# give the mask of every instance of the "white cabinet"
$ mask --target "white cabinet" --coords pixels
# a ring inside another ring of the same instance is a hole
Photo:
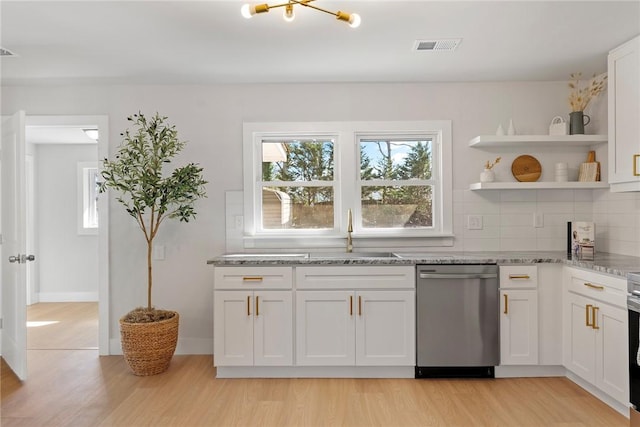
[[[262,286],[279,288],[292,286],[292,267],[217,267],[215,274],[216,278],[214,296],[214,362],[216,366],[289,366],[293,364],[293,299],[291,290],[279,290],[257,289]],[[243,286],[244,290],[234,290]]]
[[[610,191],[640,191],[640,119],[640,59],[640,36],[611,51],[608,57],[608,95],[609,151],[609,181],[612,185]]]
[[[573,268],[566,267],[565,271],[564,284],[564,295],[563,350],[564,366],[571,371],[621,403],[626,405],[629,399],[628,382],[628,341],[626,299],[626,282],[622,279]]]
[[[537,266],[500,266],[500,297],[501,301],[500,332],[501,365],[537,365],[539,361],[538,354],[538,311]]]
[[[325,266],[321,267],[300,267],[296,269],[297,286],[296,299],[296,364],[305,366],[415,366],[415,268],[407,266]]]

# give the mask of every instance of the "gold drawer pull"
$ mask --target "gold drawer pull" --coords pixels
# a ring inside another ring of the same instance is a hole
[[[242,278],[243,282],[254,282],[263,281],[263,277],[259,276],[246,276]]]
[[[633,176],[640,176],[640,172],[638,172],[638,161],[640,157],[640,154],[634,154],[633,157]]]
[[[254,297],[256,298],[256,311],[255,313],[256,317],[259,316],[259,296]]]
[[[600,329],[598,325],[597,324],[597,312],[599,309],[599,307],[595,306],[593,306],[592,309],[592,328],[595,329]]]
[[[588,304],[585,306],[586,318],[586,326],[588,327],[592,327],[593,329],[593,322],[589,320],[589,314],[590,312],[593,313],[592,308],[594,307],[590,304]]]
[[[358,315],[361,316],[362,316],[362,297],[360,296],[358,296]]]
[[[508,313],[508,296],[505,292],[504,297],[504,312],[503,312],[506,316]]]
[[[350,311],[350,316],[354,315],[353,314],[353,297],[351,294],[350,299],[350,308],[349,313]]]
[[[530,276],[526,274],[510,274],[509,277],[509,279],[530,279]]]
[[[250,316],[251,314],[250,310],[251,304],[251,296],[247,296],[247,316]]]
[[[584,285],[590,288],[598,290],[604,290],[604,286],[596,285],[595,285],[591,283],[585,282]]]

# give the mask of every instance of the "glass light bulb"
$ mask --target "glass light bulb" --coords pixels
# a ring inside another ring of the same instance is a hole
[[[350,15],[349,22],[348,20],[350,28],[356,28],[360,26],[361,22],[361,17],[357,13],[353,13]]]
[[[293,10],[293,6],[289,5],[288,6],[287,5],[283,14],[283,19],[287,22],[292,22],[295,18],[295,14]]]
[[[241,8],[241,13],[244,18],[249,19],[252,17],[251,5],[249,4],[244,4]]]

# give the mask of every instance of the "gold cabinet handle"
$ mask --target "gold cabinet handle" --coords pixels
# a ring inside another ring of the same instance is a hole
[[[259,296],[257,296],[255,297],[256,301],[256,308],[255,315],[258,316],[259,316]]]
[[[508,314],[508,296],[505,292],[504,297],[504,312],[503,312],[505,315]]]
[[[633,176],[640,176],[640,172],[638,172],[638,159],[640,158],[640,154],[634,154],[633,157]]]
[[[509,279],[530,279],[530,276],[526,274],[509,274]]]
[[[250,310],[251,304],[251,296],[247,296],[247,316],[250,316],[251,314]]]
[[[350,309],[349,307],[350,316],[354,315],[353,314],[353,297],[354,296],[350,295],[350,303],[349,305]]]
[[[585,322],[587,327],[592,327],[593,329],[593,324],[589,319],[590,315],[589,317],[590,312],[594,313],[592,311],[593,306],[590,304],[585,305],[586,320]]]
[[[599,290],[604,290],[604,286],[596,285],[593,284],[585,281],[584,286],[594,289]]]
[[[595,306],[593,306],[592,309],[592,328],[598,330],[596,329],[600,329],[598,325],[597,324],[597,312],[599,309],[599,307]]]
[[[263,277],[259,276],[244,276],[242,279],[243,282],[259,282],[263,281]]]
[[[360,296],[358,296],[358,315],[361,316],[362,316],[362,297]]]

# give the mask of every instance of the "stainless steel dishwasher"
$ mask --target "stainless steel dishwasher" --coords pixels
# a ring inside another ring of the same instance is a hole
[[[441,377],[494,377],[494,367],[499,364],[499,310],[498,265],[417,265],[416,312],[416,347],[417,355],[416,378]]]

